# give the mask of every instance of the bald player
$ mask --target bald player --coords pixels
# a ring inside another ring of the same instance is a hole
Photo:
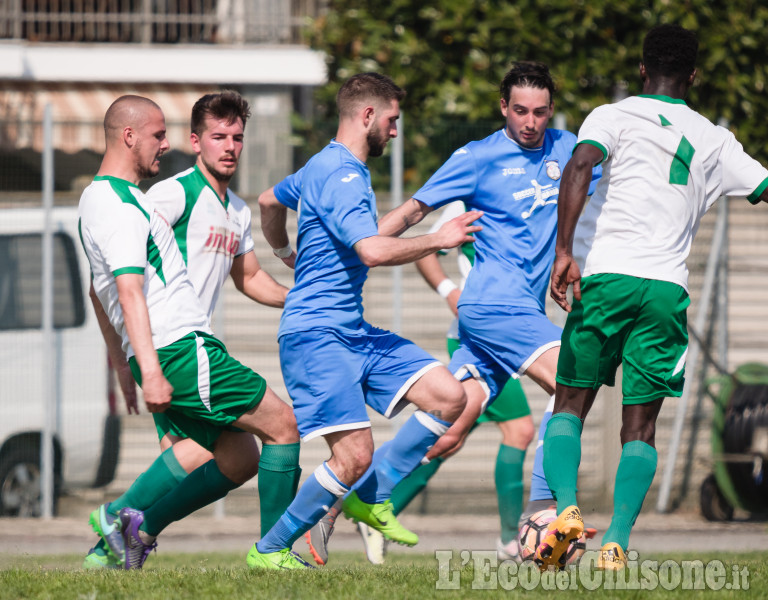
[[[143,511],[124,505],[117,512],[108,502],[92,513],[91,522],[117,564],[127,569],[141,568],[150,551],[156,546],[155,537],[169,524],[214,501],[251,478],[258,450],[253,433],[265,443],[273,443],[285,427],[296,429],[291,409],[268,388],[263,378],[228,355],[225,346],[212,335],[207,313],[187,275],[185,264],[166,217],[146,200],[137,183],[158,173],[160,156],[169,149],[162,110],[152,101],[138,96],[121,96],[110,106],[105,117],[106,151],[98,173],[81,197],[79,208],[81,238],[92,270],[92,300],[111,355],[124,353],[134,377],[143,390],[147,411],[162,415],[172,428],[214,454],[212,459],[179,480],[178,460],[174,463],[173,448],[166,450],[140,478],[153,479],[157,501]]]

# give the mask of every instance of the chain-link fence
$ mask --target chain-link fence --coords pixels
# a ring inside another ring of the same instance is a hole
[[[727,270],[729,301],[726,308],[730,324],[727,337],[716,330],[710,341],[713,348],[725,339],[729,370],[748,360],[761,360],[765,351],[761,298],[765,295],[765,277],[759,277],[768,245],[768,213],[736,199],[729,204],[730,222]],[[367,321],[385,328],[400,326],[400,332],[446,362],[445,334],[452,317],[443,300],[429,289],[411,264],[399,269],[379,268],[371,270],[363,295]],[[495,511],[494,470],[500,435],[493,424],[485,424],[473,433],[462,452],[446,463],[411,510],[438,512]],[[281,397],[287,398],[280,371],[276,340],[279,311],[253,304],[227,283],[214,324],[215,331],[224,339],[233,355],[262,374]],[[620,399],[617,390],[602,390],[585,426],[583,455],[579,481],[583,510],[608,508],[619,453]],[[670,495],[670,507],[697,505],[699,484],[711,470],[710,434],[711,402],[698,394],[701,386],[698,374],[688,371],[696,383],[685,420]],[[432,170],[467,140],[484,137],[502,123],[456,124],[420,124],[404,119],[406,199]],[[40,206],[40,155],[35,143],[19,144],[19,139],[37,140],[39,123],[29,122],[27,138],[17,136],[15,145],[4,141],[0,158],[0,199],[4,205]],[[122,418],[121,457],[112,483],[99,489],[110,498],[126,487],[158,453],[152,421],[146,416]],[[94,149],[76,152],[55,152],[56,205],[75,205],[80,192],[97,170],[100,156]],[[35,384],[44,376],[32,350],[18,337],[3,343],[3,352],[14,355],[13,367],[21,376],[14,388],[2,385],[2,413],[40,393]],[[37,237],[11,242],[11,234],[40,235],[39,225],[11,225],[4,207],[0,245],[0,318],[8,312],[8,289],[16,275],[20,256],[37,256],[22,249]],[[697,310],[717,216],[715,209],[705,216],[690,257],[691,323]],[[653,509],[664,472],[679,400],[666,400],[658,422],[659,471],[645,509]],[[253,210],[253,228],[256,253],[265,268],[283,283],[290,285],[293,275],[273,255],[260,234],[258,210],[253,194],[247,198]],[[326,141],[334,125],[316,122],[309,128],[318,134],[311,141],[300,130],[288,139],[295,149],[296,166]],[[389,208],[390,161],[386,157],[370,160],[381,214]],[[321,440],[304,446],[301,459],[307,474],[329,453]],[[537,427],[548,398],[533,382],[523,381]],[[169,176],[191,165],[194,157],[186,151],[163,159],[160,178]],[[72,370],[83,389],[104,371],[104,352],[82,371]],[[227,511],[253,510],[253,483],[227,500]],[[103,418],[81,418],[76,426],[100,439],[99,455],[105,454]],[[62,393],[57,435],[62,433],[66,414],[82,394],[76,386]],[[84,322],[91,329],[86,346],[101,344],[86,297],[80,299]],[[83,352],[81,347],[71,346],[63,328],[56,337],[60,361]],[[374,416],[374,437],[379,444],[392,435],[395,425]],[[104,467],[95,466],[87,484],[104,484]],[[432,214],[407,235],[424,233],[437,215]],[[84,482],[69,480],[64,468],[61,483],[63,489],[74,490]],[[75,234],[69,233],[75,244],[69,251],[81,262],[84,258]],[[187,137],[187,123],[169,123],[169,131],[179,128],[175,135]],[[443,259],[445,271],[459,279],[454,260]],[[547,305],[552,320],[562,322],[563,313],[553,305]],[[526,461],[526,478],[530,475],[534,450],[531,446]],[[70,227],[62,215],[57,230],[65,235]],[[90,124],[95,138],[101,135],[100,124]],[[57,123],[59,139],[70,124]],[[109,414],[105,381],[102,405]],[[0,121],[0,132],[8,130],[9,122]],[[87,280],[87,267],[81,266],[82,282]],[[295,218],[288,222],[295,239]],[[706,324],[716,317],[707,309]],[[78,324],[67,330],[77,334]],[[62,451],[64,462],[72,455]],[[117,412],[125,412],[117,401]]]

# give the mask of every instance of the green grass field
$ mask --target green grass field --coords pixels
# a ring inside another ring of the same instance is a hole
[[[706,564],[715,559],[722,562],[722,569],[710,568],[709,579],[699,578],[703,590],[685,589],[682,565],[678,571],[681,580],[675,586],[674,567],[665,575],[660,572],[654,589],[612,589],[604,584],[591,589],[602,573],[589,570],[585,587],[580,576],[574,581],[535,578],[521,582],[502,568],[496,576],[475,573],[473,559],[462,567],[460,552],[450,566],[446,560],[442,577],[434,555],[390,555],[385,566],[370,566],[359,553],[336,553],[327,567],[306,572],[256,572],[246,569],[242,553],[221,552],[209,554],[162,554],[151,556],[142,571],[84,571],[79,568],[83,556],[69,555],[41,556],[0,554],[0,599],[69,598],[81,600],[142,598],[147,599],[284,599],[339,600],[346,599],[387,600],[429,598],[470,598],[523,597],[527,599],[550,598],[553,593],[572,595],[596,594],[602,598],[664,598],[670,600],[702,593],[716,598],[768,598],[768,552],[745,554],[662,554],[652,558],[660,563],[670,560],[679,565],[684,561],[697,559]],[[749,589],[729,589],[734,581],[748,583]],[[719,591],[712,590],[712,583],[723,586]],[[642,577],[642,568],[634,571]],[[647,579],[653,588],[653,578]],[[490,588],[478,590],[478,585]]]

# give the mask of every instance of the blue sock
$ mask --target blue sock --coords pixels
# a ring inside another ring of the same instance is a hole
[[[537,446],[535,454],[533,469],[531,477],[531,483],[529,501],[546,500],[554,499],[552,493],[547,483],[544,473],[543,463],[544,445],[544,438],[549,420],[552,416],[554,405],[554,394],[550,400],[545,410],[539,429]]]
[[[269,553],[292,547],[294,542],[313,526],[325,515],[336,500],[347,492],[349,488],[341,482],[324,461],[307,479],[301,486],[295,498],[278,521],[257,544],[257,550],[261,553]]]
[[[452,424],[418,409],[406,422],[388,444],[386,449],[377,460],[353,487],[362,501],[368,503],[381,503],[390,498],[394,487],[420,464],[429,449]]]

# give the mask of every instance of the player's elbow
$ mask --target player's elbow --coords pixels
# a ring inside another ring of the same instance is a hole
[[[367,238],[355,244],[355,249],[362,263],[367,267],[371,268],[386,264],[386,254],[380,246],[379,244],[375,243],[374,238]]]
[[[282,206],[275,196],[273,187],[272,187],[258,195],[258,202],[259,208],[262,213],[273,211],[279,211]]]

